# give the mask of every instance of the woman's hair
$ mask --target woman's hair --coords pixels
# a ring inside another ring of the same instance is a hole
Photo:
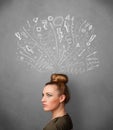
[[[64,74],[55,74],[57,73],[53,74],[52,73],[51,78],[50,82],[49,82],[44,85],[56,85],[61,95],[64,94],[66,98],[65,98],[64,102],[65,104],[68,103],[69,99],[70,101],[70,96],[69,89],[67,85],[68,80],[68,76]]]

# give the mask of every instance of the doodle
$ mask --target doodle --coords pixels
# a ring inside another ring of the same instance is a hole
[[[58,29],[57,27],[57,32],[60,44],[62,41],[63,36],[64,38],[63,33],[63,31],[62,33],[60,26]]]
[[[43,27],[46,31],[48,29],[47,20],[41,20],[41,21],[43,25]]]
[[[86,49],[84,49],[80,52],[81,53],[77,55],[80,57],[81,57],[83,53],[84,53]]]
[[[38,22],[38,17],[34,18],[33,17],[33,22],[36,23]]]
[[[32,25],[27,19],[27,26],[22,26],[24,27],[19,30],[21,31],[16,32],[15,35],[17,38],[17,56],[18,60],[27,63],[27,65],[29,65],[33,68],[40,72],[45,72],[49,71],[54,72],[62,72],[77,73],[82,73],[93,70],[99,67],[100,66],[100,62],[97,56],[97,51],[94,42],[96,35],[93,25],[92,25],[86,20],[76,18],[74,17],[69,14],[64,17],[62,16],[58,16],[54,17],[52,16],[48,16],[47,19],[41,19],[38,17],[32,19]]]
[[[80,47],[80,44],[78,43],[77,42],[76,47]]]
[[[30,29],[31,27],[30,22],[27,20],[27,24]]]
[[[22,39],[20,33],[18,32],[16,32],[15,35],[20,41]]]
[[[51,21],[49,22],[53,21],[54,18],[52,16],[48,16],[48,21]]]
[[[58,16],[54,18],[53,23],[53,24],[55,27],[59,27],[60,25],[60,28],[63,24],[63,22],[64,20],[62,16]]]
[[[68,15],[65,17],[64,26],[65,27],[67,32],[68,32],[72,31],[70,30],[70,26],[71,26],[69,22],[70,22],[70,15]]]

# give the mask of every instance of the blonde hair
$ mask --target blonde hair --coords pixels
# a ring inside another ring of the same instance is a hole
[[[61,95],[64,94],[66,98],[65,98],[64,102],[65,104],[69,102],[70,98],[70,96],[69,89],[67,85],[68,81],[68,76],[64,74],[57,74],[55,73],[51,75],[51,77],[50,82],[49,82],[44,85],[56,85]]]

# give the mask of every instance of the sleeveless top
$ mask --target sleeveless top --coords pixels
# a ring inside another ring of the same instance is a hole
[[[73,124],[71,118],[71,117],[67,114],[61,117],[57,117],[50,121],[43,129],[44,130],[72,130],[73,126]]]

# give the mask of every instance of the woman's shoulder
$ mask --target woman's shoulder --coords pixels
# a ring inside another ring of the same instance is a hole
[[[43,129],[44,130],[57,130],[55,122],[55,120],[51,120]]]
[[[61,117],[58,117],[50,121],[43,130],[71,130],[73,128],[73,124],[71,118],[68,114],[65,115]]]
[[[70,116],[68,115],[70,114],[67,114],[61,117],[56,118],[54,121],[55,124],[57,128],[60,127],[64,128],[65,130],[69,130],[73,128],[73,124]]]

